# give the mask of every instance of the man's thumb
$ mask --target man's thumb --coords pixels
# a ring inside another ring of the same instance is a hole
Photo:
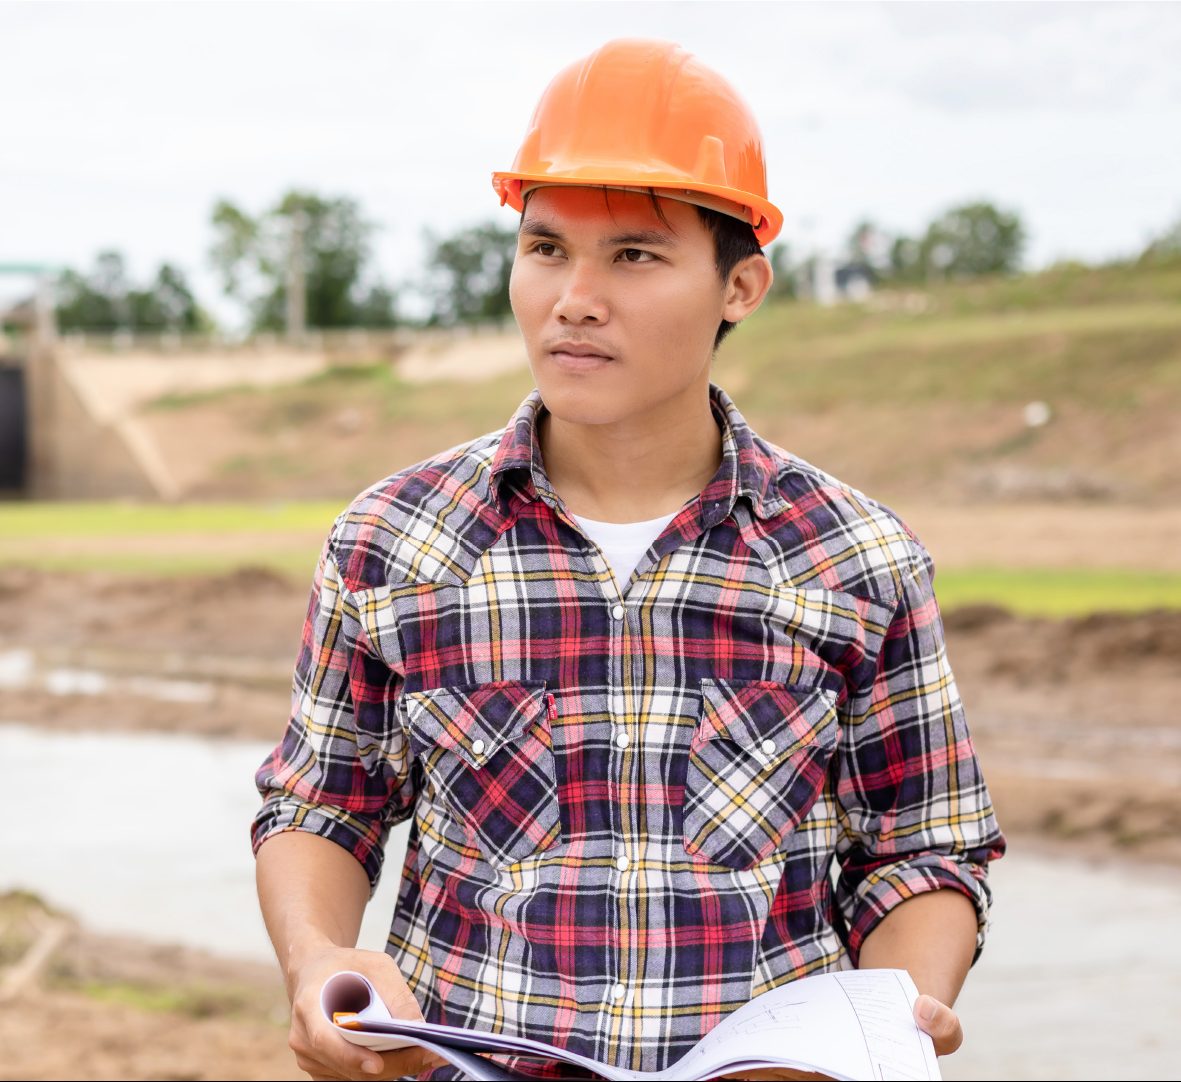
[[[925,994],[918,997],[915,1004],[914,1013],[915,1019],[920,1028],[931,1036],[937,1055],[945,1055],[954,1052],[962,1042],[962,1028],[958,1017],[954,1011],[931,996]]]

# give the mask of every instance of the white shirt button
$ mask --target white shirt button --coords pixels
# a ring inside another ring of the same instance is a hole
[[[774,754],[776,747],[775,742],[769,738],[762,741],[760,746],[762,753],[767,756]]]
[[[485,742],[481,739],[477,739],[471,743],[471,751],[473,755],[478,756],[482,755],[485,749]]]
[[[630,859],[625,855],[620,855],[616,860],[616,867],[621,872],[626,872],[630,866]]]
[[[628,734],[624,732],[619,732],[615,738],[615,743],[618,748],[625,749],[630,745],[630,738]]]
[[[611,998],[617,1001],[623,998],[626,992],[625,986],[621,983],[616,983],[611,990]]]
[[[620,604],[615,604],[611,610],[611,616],[616,620],[622,620],[624,616],[624,607]]]

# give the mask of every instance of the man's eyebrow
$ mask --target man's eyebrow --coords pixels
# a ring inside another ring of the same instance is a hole
[[[659,230],[640,230],[617,234],[601,241],[601,247],[611,247],[636,244],[650,246],[672,247],[676,244],[673,236],[669,233]]]
[[[559,241],[564,239],[557,230],[540,220],[530,217],[523,219],[519,230],[520,234],[546,238]]]
[[[634,230],[613,235],[600,241],[600,247],[606,248],[630,245],[638,245],[664,247],[674,247],[676,242],[672,234],[659,230]],[[529,217],[522,220],[520,234],[561,242],[565,239],[556,228],[537,218]]]

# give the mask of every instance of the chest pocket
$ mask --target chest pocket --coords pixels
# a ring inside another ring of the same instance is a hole
[[[688,854],[735,869],[747,869],[777,852],[787,834],[803,820],[821,792],[838,738],[837,693],[820,688],[766,682],[732,682],[702,679],[702,717],[690,746],[683,813],[684,846]]]
[[[485,684],[453,686],[406,694],[412,749],[448,809],[476,839],[486,860],[495,867],[515,863],[553,845],[561,836],[553,748],[546,707],[544,682],[499,681]]]

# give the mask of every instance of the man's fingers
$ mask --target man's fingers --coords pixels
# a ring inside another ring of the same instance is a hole
[[[429,1068],[445,1065],[447,1061],[421,1048],[414,1048],[384,1054],[386,1073],[383,1077],[392,1079],[410,1075],[416,1075]]]
[[[309,1030],[302,1026],[293,1025],[289,1037],[289,1044],[296,1056],[297,1065],[308,1073],[327,1077],[348,1078],[359,1074],[377,1078],[385,1072],[386,1064],[380,1054],[352,1044],[330,1030],[317,1026]]]
[[[914,1011],[915,1019],[920,1028],[930,1035],[937,1055],[947,1055],[957,1050],[962,1043],[963,1035],[961,1024],[954,1010],[929,995],[921,995],[916,1001]]]
[[[328,1063],[300,1055],[296,1056],[296,1064],[316,1082],[333,1080],[364,1079],[371,1078],[375,1080],[393,1079],[420,1074],[423,1070],[447,1064],[445,1060],[419,1049],[407,1049],[381,1054],[373,1053],[369,1065],[371,1070],[359,1069],[341,1062]]]

